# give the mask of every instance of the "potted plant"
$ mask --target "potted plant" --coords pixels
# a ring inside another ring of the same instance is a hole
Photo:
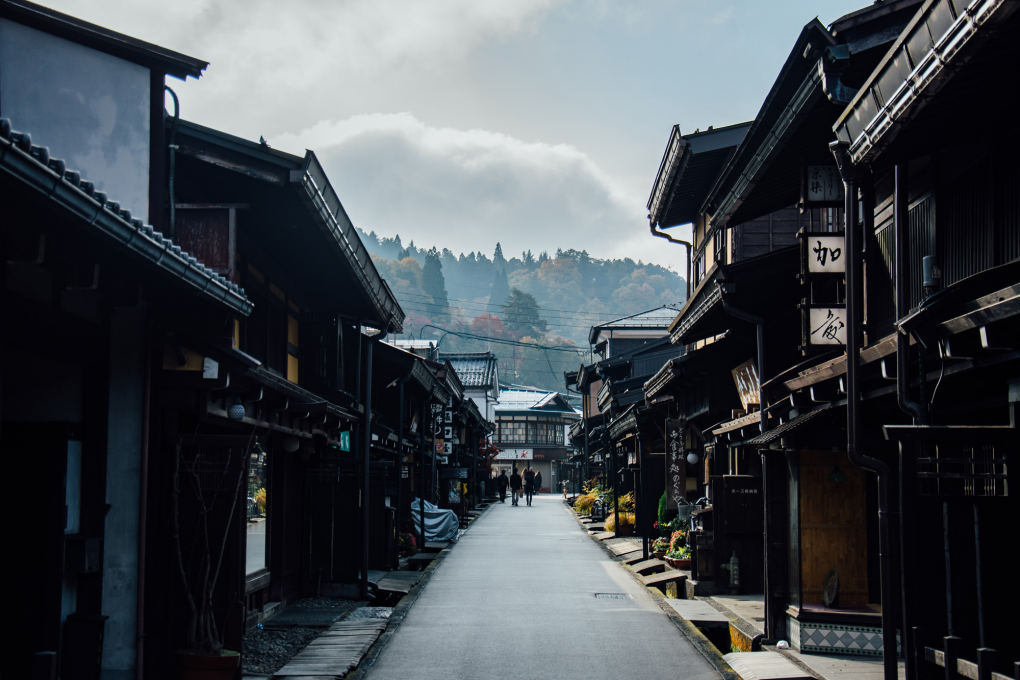
[[[682,529],[677,529],[670,537],[668,549],[666,556],[667,562],[676,569],[690,569],[690,552],[687,543],[687,532]]]
[[[403,556],[407,556],[415,554],[417,550],[415,537],[411,533],[403,532],[399,536],[399,543],[400,551]]]
[[[203,469],[203,449],[195,446],[192,455],[186,455],[180,440],[175,449],[172,502],[172,532],[177,566],[182,582],[188,616],[186,646],[177,652],[178,679],[183,680],[227,680],[232,678],[241,661],[240,652],[223,649],[223,625],[230,603],[215,601],[216,590],[247,469],[248,450],[230,449],[221,473],[210,475],[208,469]],[[224,504],[218,497],[219,489],[231,494]],[[182,545],[182,517],[187,523],[185,537],[187,546]]]
[[[654,556],[659,559],[662,559],[666,554],[669,549],[669,542],[665,537],[660,537],[653,542],[652,549]]]

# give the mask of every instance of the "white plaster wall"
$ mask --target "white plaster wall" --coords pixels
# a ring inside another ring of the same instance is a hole
[[[150,130],[149,100],[150,74],[146,68],[5,19],[0,19],[0,116],[11,120],[13,129],[31,134],[33,144],[48,147],[52,156],[66,161],[68,169],[79,171],[110,198],[131,211],[132,215],[147,221]]]

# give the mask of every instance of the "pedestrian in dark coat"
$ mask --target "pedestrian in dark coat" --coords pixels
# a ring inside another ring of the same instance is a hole
[[[531,507],[535,484],[535,474],[532,468],[528,468],[524,473],[524,489],[527,505]]]
[[[542,476],[540,472],[536,472],[535,479],[535,492],[537,493],[541,491],[542,485]]]
[[[521,494],[522,482],[522,477],[518,472],[516,467],[514,467],[513,472],[509,479],[509,484],[512,496],[512,505],[517,506]]]
[[[501,503],[505,503],[505,499],[510,481],[506,474],[506,470],[502,470],[497,482],[500,500]]]

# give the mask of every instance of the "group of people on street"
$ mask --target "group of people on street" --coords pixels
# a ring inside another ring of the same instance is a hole
[[[541,488],[542,477],[540,472],[536,473],[531,467],[524,469],[523,475],[519,473],[515,465],[512,474],[508,477],[504,469],[497,480],[500,502],[505,503],[508,487],[511,492],[512,505],[517,506],[521,496],[525,497],[527,505],[531,506],[533,496],[537,488]]]

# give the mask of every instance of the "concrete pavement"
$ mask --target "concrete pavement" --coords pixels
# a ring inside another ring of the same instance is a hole
[[[369,680],[443,680],[501,678],[576,680],[619,680],[638,677],[690,680],[719,680],[720,676],[635,580],[586,536],[558,495],[541,495],[531,507],[497,503],[475,522],[436,570],[428,584],[368,672]],[[633,599],[598,599],[595,593],[629,594]]]

